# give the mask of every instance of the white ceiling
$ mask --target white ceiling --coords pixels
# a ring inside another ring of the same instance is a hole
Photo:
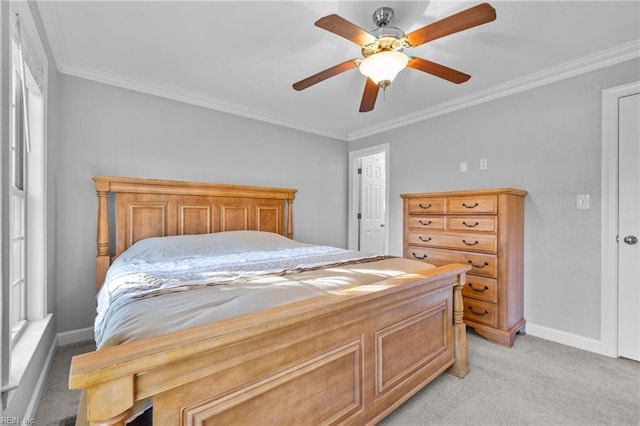
[[[81,1],[37,0],[38,6],[59,71],[65,73],[340,139],[351,140],[548,82],[640,56],[640,1],[580,1],[488,1],[497,11],[496,21],[448,36],[407,51],[411,55],[423,57],[472,75],[468,82],[458,85],[412,69],[403,70],[384,94],[381,89],[374,112],[358,113],[365,80],[356,68],[299,92],[292,89],[292,83],[351,58],[361,57],[359,47],[347,40],[314,26],[314,21],[334,12],[366,29],[373,29],[372,13],[379,6],[391,6],[396,13],[392,24],[408,32],[481,2],[439,1],[166,1]]]

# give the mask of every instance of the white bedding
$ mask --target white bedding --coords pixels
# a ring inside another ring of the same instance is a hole
[[[360,252],[332,247],[303,244],[276,234],[254,231],[235,231],[201,235],[153,238],[139,241],[117,258],[108,271],[104,284],[98,295],[98,314],[95,325],[96,344],[98,348],[115,345],[139,338],[166,333],[324,294],[335,289],[377,281],[385,278],[428,269],[430,265],[420,262],[403,259],[385,259]]]

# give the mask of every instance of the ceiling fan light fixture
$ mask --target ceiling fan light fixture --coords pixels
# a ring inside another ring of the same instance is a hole
[[[360,46],[363,59],[354,58],[319,72],[293,84],[294,90],[301,90],[359,66],[361,73],[367,77],[359,112],[373,111],[380,88],[384,89],[389,86],[399,72],[407,67],[459,84],[468,81],[471,76],[443,65],[418,57],[409,57],[402,52],[407,48],[414,48],[434,40],[496,20],[496,10],[487,3],[482,3],[431,23],[405,34],[402,30],[390,25],[393,15],[393,9],[386,7],[377,9],[372,16],[376,27],[373,31],[367,31],[346,19],[336,14],[327,15],[317,20],[314,25],[350,41]]]
[[[383,51],[367,57],[361,63],[359,67],[360,72],[382,87],[387,87],[394,79],[399,72],[407,66],[409,59],[406,54],[398,51]]]

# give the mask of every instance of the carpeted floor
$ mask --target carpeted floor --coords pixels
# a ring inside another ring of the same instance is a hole
[[[445,425],[624,425],[640,426],[640,363],[624,359],[614,359],[562,345],[527,335],[518,337],[511,349],[487,341],[469,330],[469,356],[471,372],[462,380],[444,373],[381,422],[382,426]],[[94,349],[93,345],[88,343],[59,348],[48,379],[45,393],[38,411],[35,424],[41,426],[58,426],[62,420],[75,414],[80,393],[67,390],[67,379],[71,355]]]
[[[623,359],[614,359],[531,336],[518,336],[513,347],[509,348],[490,343],[470,330],[469,335],[469,359],[471,372],[462,380],[446,374],[440,376],[379,424],[385,426],[428,425],[587,425],[640,425],[640,362]]]
[[[70,426],[65,421],[76,414],[80,395],[80,391],[72,391],[68,389],[68,380],[71,358],[74,355],[90,351],[95,350],[95,344],[91,342],[64,346],[58,348],[52,364],[46,384],[45,390],[36,414],[35,425],[40,426]]]

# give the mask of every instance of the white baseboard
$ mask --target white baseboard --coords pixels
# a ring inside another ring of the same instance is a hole
[[[603,347],[602,341],[546,327],[527,322],[526,329],[527,334],[569,346],[608,356],[611,356]]]
[[[527,333],[537,337],[585,350],[610,356],[602,347],[602,342],[598,340],[538,325],[528,322],[526,328]],[[57,346],[63,346],[80,342],[91,341],[94,337],[94,331],[92,327],[85,328],[58,333],[56,337]]]
[[[89,327],[80,329],[57,333],[58,346],[63,346],[75,343],[83,342],[93,340],[94,336],[94,331],[93,327]]]

